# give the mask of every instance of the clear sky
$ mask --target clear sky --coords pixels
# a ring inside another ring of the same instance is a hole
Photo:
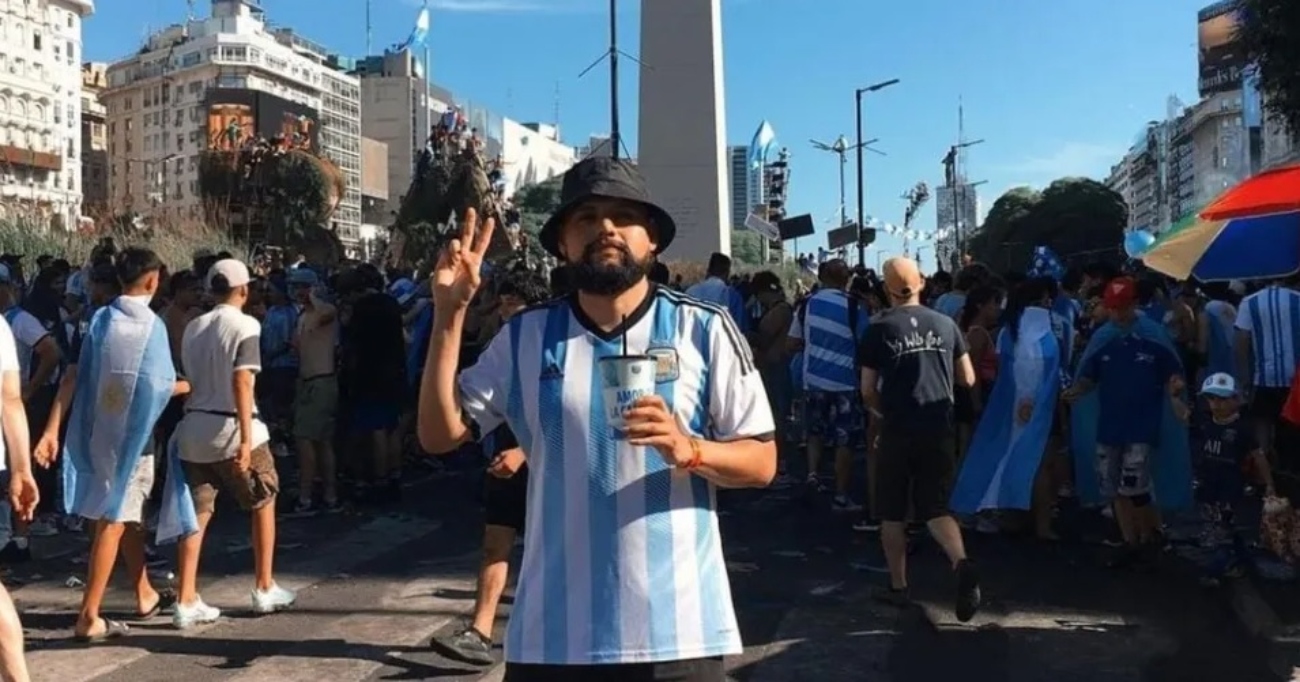
[[[825,141],[854,133],[853,89],[897,77],[903,83],[866,98],[864,134],[889,156],[866,156],[866,213],[900,225],[905,202],[899,196],[918,181],[942,184],[941,157],[957,137],[959,95],[965,103],[966,138],[988,140],[968,151],[967,170],[971,181],[988,181],[979,190],[984,210],[1006,189],[1023,184],[1041,186],[1062,175],[1104,176],[1149,120],[1163,118],[1170,94],[1193,102],[1197,76],[1196,11],[1210,0],[779,0],[722,0],[728,142],[745,145],[765,118],[794,156],[789,212],[814,214],[820,232],[834,225],[838,208],[838,167],[833,155],[811,149],[809,138]],[[558,106],[563,137],[574,146],[608,129],[608,70],[599,67],[580,80],[576,76],[607,49],[608,0],[431,0],[433,19],[429,38],[435,82],[517,121],[553,120]],[[185,0],[103,0],[85,26],[85,53],[92,60],[111,60],[133,52],[146,32],[185,18]],[[366,53],[366,0],[262,0],[269,18],[347,55]],[[371,0],[374,52],[406,38],[423,0]],[[624,106],[622,128],[635,154],[637,80],[635,66],[627,61],[620,89]],[[620,41],[625,52],[637,55],[638,1],[620,0]],[[935,212],[933,204],[922,209],[914,227],[934,230]],[[876,250],[894,254],[902,248],[897,238],[881,237]],[[851,159],[848,200],[850,216],[855,208]],[[208,14],[208,0],[193,0],[199,17]],[[813,250],[809,240],[801,240],[801,251]]]

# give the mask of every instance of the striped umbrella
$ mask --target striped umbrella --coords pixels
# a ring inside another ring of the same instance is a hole
[[[1282,277],[1300,271],[1300,166],[1290,166],[1264,172],[1238,184],[1196,213],[1185,218],[1158,237],[1141,259],[1148,267],[1181,280],[1193,278],[1203,281],[1218,281]]]

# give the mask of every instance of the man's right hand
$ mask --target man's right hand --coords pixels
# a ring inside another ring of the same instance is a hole
[[[431,276],[432,297],[436,308],[445,311],[462,311],[467,308],[481,284],[481,266],[495,227],[495,219],[489,218],[480,226],[476,210],[471,208],[466,213],[460,238],[451,241],[441,253]]]

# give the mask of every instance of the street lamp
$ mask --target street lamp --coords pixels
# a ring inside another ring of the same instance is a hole
[[[840,135],[833,143],[829,144],[815,140],[809,140],[815,149],[836,154],[839,159],[839,181],[840,186],[839,201],[840,226],[847,224],[847,214],[845,180],[845,167],[847,163],[847,155],[849,151],[856,150],[860,158],[862,149],[868,149],[875,153],[885,156],[885,152],[869,147],[879,139],[873,139],[851,145],[844,135]]]
[[[984,143],[984,138],[972,141],[961,142],[951,146],[944,160],[945,168],[951,191],[953,192],[954,210],[954,242],[957,246],[958,258],[965,252],[965,241],[963,237],[962,204],[964,197],[964,177],[960,168],[959,157],[960,150]]]
[[[862,141],[863,134],[862,113],[862,97],[864,93],[876,92],[899,83],[900,79],[895,78],[862,88],[855,89],[856,116],[856,129],[857,151],[856,155],[857,185],[857,206],[856,217],[859,228],[858,237],[859,264],[864,263],[866,246],[862,239],[865,219],[864,214],[864,195],[863,158],[862,149],[865,145]]]

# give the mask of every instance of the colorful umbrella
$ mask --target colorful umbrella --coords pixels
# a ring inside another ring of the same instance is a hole
[[[1200,211],[1184,219],[1159,236],[1141,259],[1148,267],[1181,280],[1193,277],[1202,281],[1217,281],[1282,277],[1300,271],[1300,166],[1292,166],[1264,172],[1240,183],[1227,191]]]

